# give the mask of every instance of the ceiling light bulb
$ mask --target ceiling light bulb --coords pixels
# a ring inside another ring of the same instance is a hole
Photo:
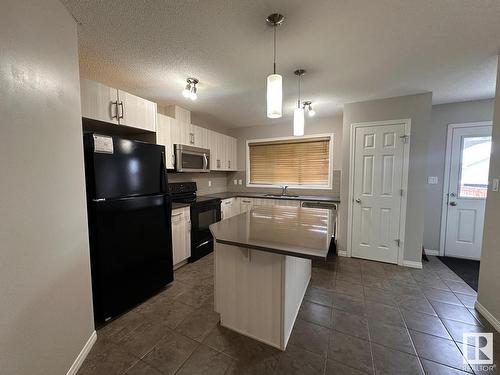
[[[316,113],[315,110],[312,109],[312,107],[309,107],[308,113],[309,117],[311,117],[315,116]]]
[[[191,92],[189,88],[189,85],[187,85],[185,89],[182,91],[182,95],[186,98],[190,98]]]
[[[193,100],[193,101],[197,99],[197,89],[196,84],[200,83],[199,82],[198,79],[194,78],[187,78],[187,84],[182,92],[182,95],[186,98]]]
[[[296,136],[303,136],[304,134],[304,109],[302,108],[295,108],[294,112],[293,131],[293,135]]]
[[[282,76],[278,74],[272,74],[267,77],[267,118],[280,118],[282,115]]]

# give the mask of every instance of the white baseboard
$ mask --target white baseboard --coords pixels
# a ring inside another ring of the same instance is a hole
[[[440,255],[439,250],[429,249],[425,249],[426,256],[427,255],[434,256],[438,256]]]
[[[347,251],[343,250],[337,250],[337,255],[340,256],[347,257],[348,255],[347,256]]]
[[[485,318],[495,329],[498,332],[500,332],[500,321],[496,318],[482,305],[477,301],[475,303],[475,307]]]
[[[68,371],[66,375],[76,375],[81,366],[97,339],[97,335],[95,330],[94,330],[79,354],[72,365]]]
[[[422,265],[421,261],[413,261],[403,260],[403,264],[402,265],[406,267],[416,268],[418,269],[422,269]]]

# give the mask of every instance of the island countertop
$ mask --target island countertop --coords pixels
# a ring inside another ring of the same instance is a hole
[[[225,244],[308,259],[326,259],[332,237],[335,213],[326,209],[290,207],[285,206],[256,207],[249,211],[210,225],[210,230],[217,243]]]

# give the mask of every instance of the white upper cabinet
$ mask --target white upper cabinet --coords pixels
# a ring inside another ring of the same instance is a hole
[[[207,148],[209,148],[211,152],[211,163],[210,168],[211,170],[228,171],[232,171],[237,170],[236,147],[237,139],[208,129],[207,134],[208,143]]]
[[[117,103],[118,103],[117,90],[109,87],[97,82],[85,79],[81,79],[80,83],[81,95],[81,101],[82,117],[88,118],[110,123],[118,124]]]
[[[156,129],[156,121],[157,107],[156,103],[147,100],[136,96],[121,90],[118,90],[118,115],[120,124],[135,128],[154,132]]]
[[[228,170],[232,171],[237,170],[237,139],[233,137],[228,136],[226,139],[227,144],[226,148],[227,150],[226,154],[227,162],[227,170]]]
[[[122,125],[151,132],[156,132],[156,119],[157,107],[156,103],[147,100],[136,96],[121,90],[115,89],[91,80],[81,79],[80,83],[81,91],[81,95],[82,117],[110,123]]]
[[[222,166],[222,164],[219,155],[219,148],[218,146],[219,142],[220,134],[214,131],[209,130],[208,133],[208,141],[210,152],[211,152],[210,157],[211,158],[210,165],[210,169],[213,170],[221,170]]]
[[[209,133],[208,129],[203,128],[195,125],[192,125],[192,129],[191,130],[194,143],[195,146],[198,147],[205,148],[209,148],[208,133]]]
[[[156,144],[165,145],[165,158],[166,168],[170,169],[174,169],[174,155],[173,144],[171,134],[172,125],[173,119],[167,116],[161,114],[157,114]]]

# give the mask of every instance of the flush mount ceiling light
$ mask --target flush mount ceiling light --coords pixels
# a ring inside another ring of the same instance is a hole
[[[310,101],[305,101],[304,100],[303,105],[304,110],[307,110],[309,117],[313,117],[316,113],[314,109],[312,107],[312,102]]]
[[[266,18],[267,23],[273,27],[274,33],[273,67],[273,73],[267,77],[267,118],[278,118],[282,117],[282,76],[276,73],[276,34],[277,26],[281,25],[284,20],[284,16],[275,12]]]
[[[304,136],[304,109],[301,105],[300,93],[301,87],[301,77],[307,72],[303,69],[297,69],[294,73],[298,78],[298,96],[297,107],[294,111],[293,128],[293,136]]]
[[[199,80],[195,78],[187,78],[187,84],[185,88],[182,92],[183,96],[190,99],[194,101],[195,100],[197,99],[197,91],[196,84],[198,84]]]

